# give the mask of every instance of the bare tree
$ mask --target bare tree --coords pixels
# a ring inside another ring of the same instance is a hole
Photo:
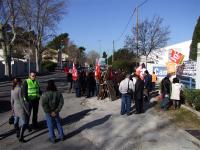
[[[137,34],[137,28],[135,27],[133,27],[132,31],[132,35],[127,37],[125,41],[125,47],[132,51],[132,52],[137,54],[138,56],[141,55],[145,55],[147,60],[147,58],[152,51],[165,46],[166,45],[168,40],[169,40],[169,28],[168,26],[164,26],[162,25],[163,21],[163,19],[159,17],[156,16],[150,21],[147,19],[139,24],[138,27],[138,37]]]
[[[16,34],[17,36],[16,29],[16,22],[19,10],[19,6],[16,0],[0,0],[0,38],[0,43],[3,50],[3,56],[5,63],[5,76],[11,77],[11,50],[15,40],[16,40]]]
[[[52,32],[54,32],[56,27],[58,23],[66,12],[67,12],[67,5],[66,0],[33,0],[35,1],[29,0],[19,0],[21,5],[21,8],[23,8],[22,15],[24,17],[22,17],[29,29],[29,31],[32,30],[34,31],[36,35],[35,43],[35,47],[36,67],[36,71],[40,73],[40,67],[42,55],[41,55],[44,49],[45,50],[43,47],[44,40],[46,40]]]
[[[97,59],[100,57],[99,53],[94,50],[92,50],[88,52],[87,56],[87,60],[88,64],[95,65],[96,61],[96,59]]]

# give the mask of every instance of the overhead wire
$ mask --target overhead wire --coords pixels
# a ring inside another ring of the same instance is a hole
[[[119,37],[119,38],[116,39],[115,42],[118,42],[124,34],[126,31],[135,13],[137,9],[138,8],[145,4],[148,0],[145,0],[145,1],[136,7],[133,12],[128,21],[128,22],[125,27],[123,31]]]

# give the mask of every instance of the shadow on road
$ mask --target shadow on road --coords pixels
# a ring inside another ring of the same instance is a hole
[[[11,130],[6,132],[2,134],[0,134],[0,140],[2,140],[7,137],[12,135],[15,134],[15,130],[13,129]]]
[[[83,118],[87,115],[88,115],[88,113],[97,109],[98,108],[93,108],[95,109],[87,109],[82,111],[68,116],[62,119],[62,126],[64,126],[68,124],[71,124],[77,122]],[[43,130],[46,129],[47,129],[46,122],[45,120],[39,122],[39,127],[40,127],[39,129],[32,132],[24,136],[27,137],[33,134],[38,133],[38,132]],[[48,132],[48,130],[46,130],[26,140],[26,142],[27,142],[36,138]]]
[[[10,101],[6,100],[0,100],[0,113],[3,113],[11,110],[11,108]],[[1,96],[0,98],[2,98]]]
[[[111,116],[112,115],[106,115],[105,117],[95,120],[82,126],[76,130],[67,134],[65,137],[65,140],[70,138],[82,132],[83,130],[92,128],[99,125],[103,124],[107,121],[108,121]]]

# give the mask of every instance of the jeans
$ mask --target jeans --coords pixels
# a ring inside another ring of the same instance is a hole
[[[76,97],[81,97],[81,89],[80,88],[76,88]]]
[[[20,127],[27,124],[27,120],[26,119],[21,117],[15,116],[14,119],[14,125],[19,125]]]
[[[128,113],[126,114],[130,113],[131,109],[131,95],[126,94],[122,94],[121,101],[121,113],[122,115],[126,113]]]
[[[46,113],[46,121],[49,132],[49,136],[52,141],[53,139],[54,141],[55,137],[54,129],[55,125],[58,131],[59,137],[60,139],[64,138],[64,134],[63,129],[61,124],[61,120],[59,114],[56,115],[56,117],[50,117],[52,116],[48,113]]]

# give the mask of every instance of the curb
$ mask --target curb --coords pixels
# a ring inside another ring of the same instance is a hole
[[[185,105],[181,105],[181,107],[186,109],[192,112],[198,116],[200,119],[200,112],[197,111]]]

